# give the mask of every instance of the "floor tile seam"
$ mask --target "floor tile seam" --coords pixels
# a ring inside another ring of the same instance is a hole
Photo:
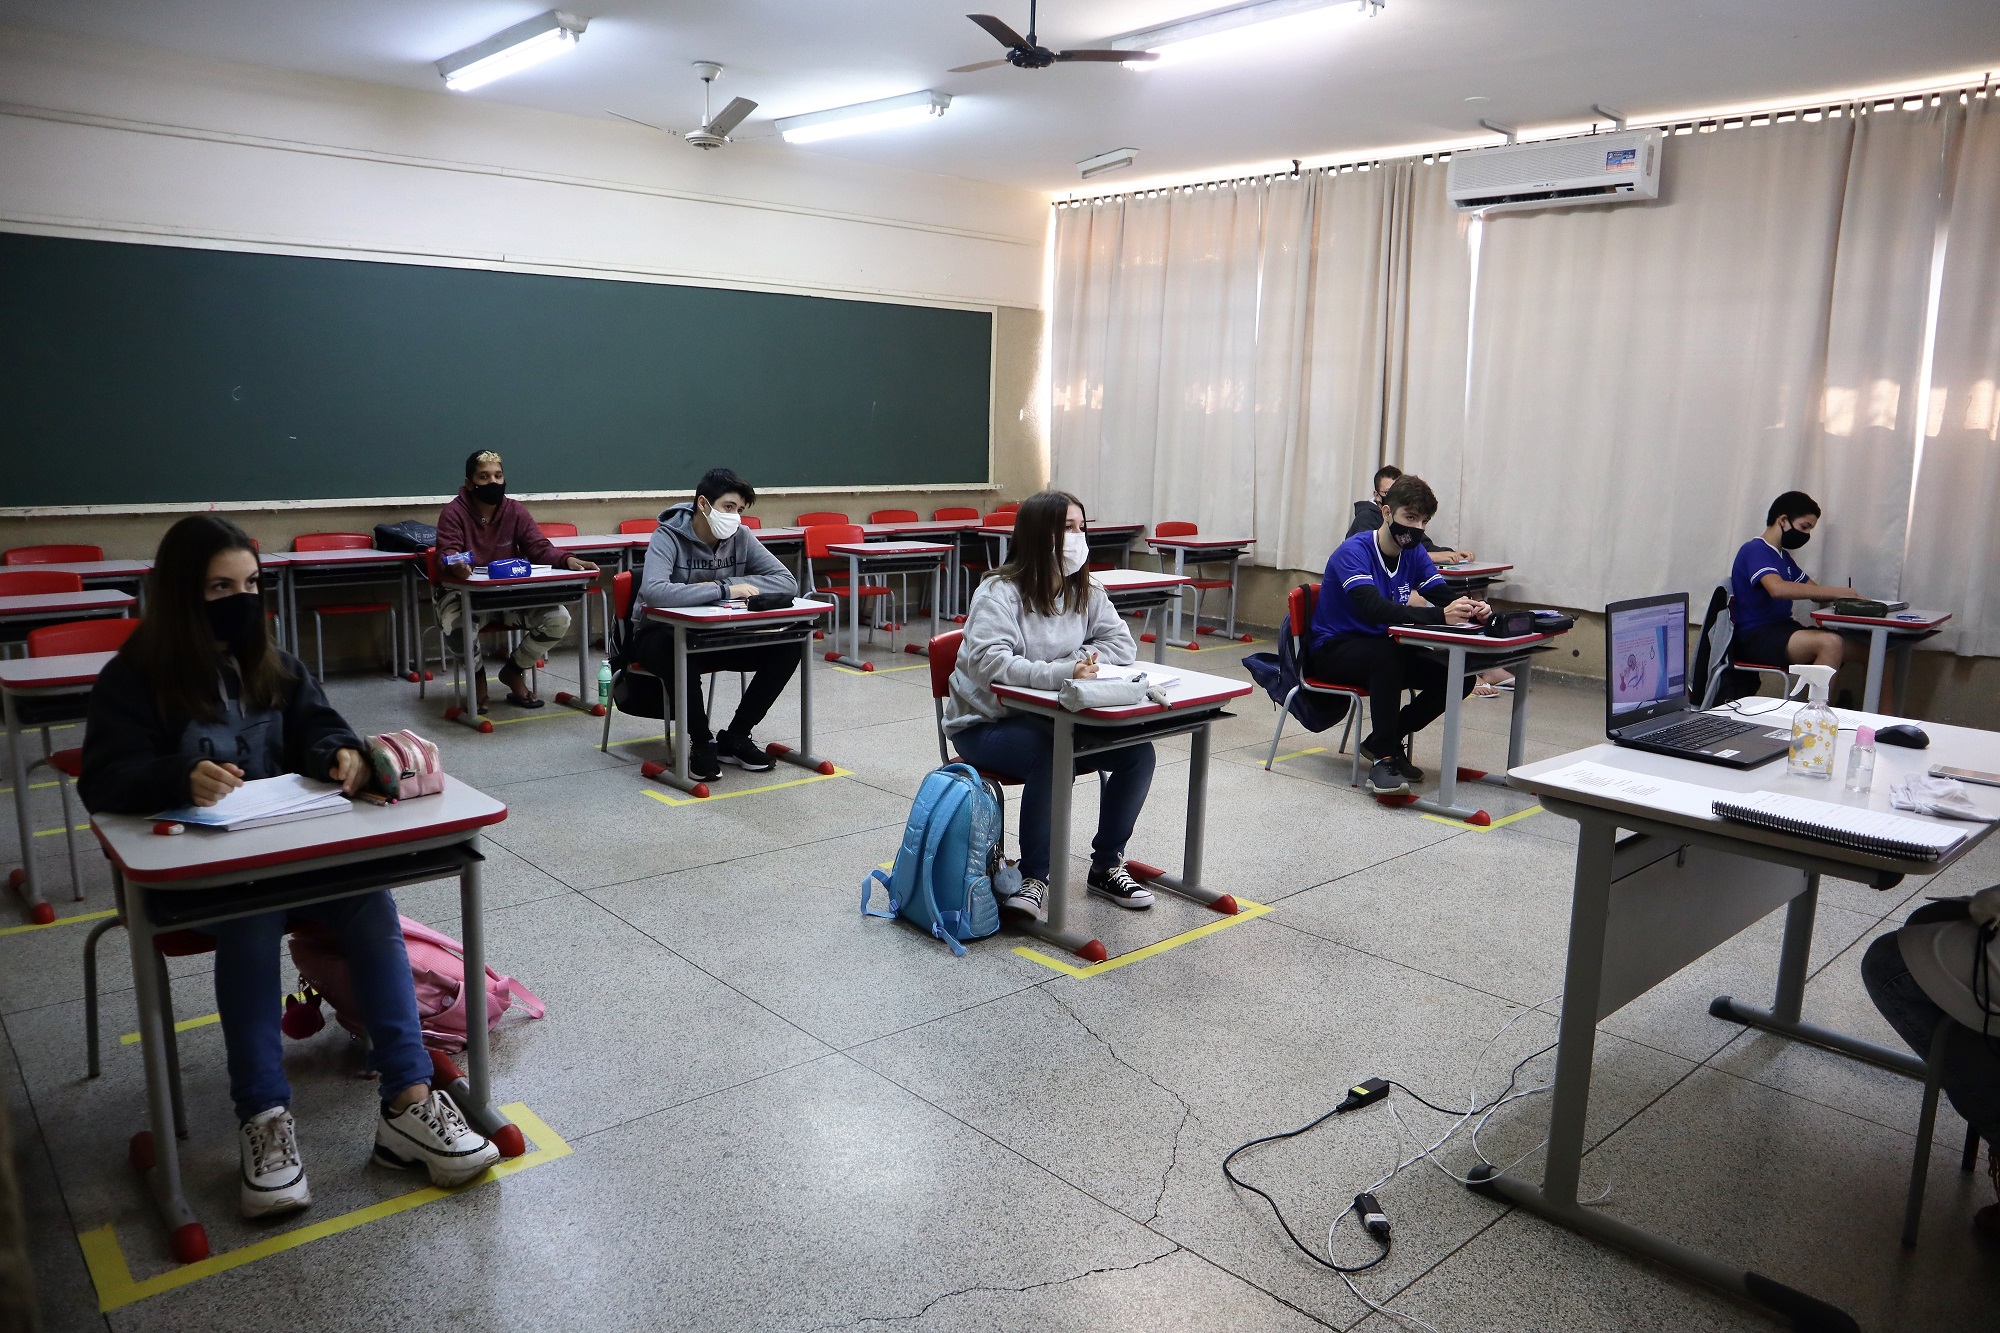
[[[1019,985],[1001,994],[967,1004],[846,1045],[832,1048],[843,1054],[852,1054],[872,1044],[916,1032],[931,1025],[957,1017],[996,1002],[1017,998],[1032,990],[1061,978],[1061,974],[1051,972],[1046,976],[1025,980]],[[1022,935],[1021,939],[1030,940],[1034,937]]]
[[[1802,1092],[1768,1083],[1744,1073],[1721,1066],[1705,1064],[1701,1067],[1726,1076],[1739,1083],[1766,1091],[1774,1092],[1791,1099],[1838,1113],[1851,1120],[1885,1129],[1911,1141],[1916,1137],[1914,1126],[1907,1128],[1885,1122],[1842,1105],[1825,1102]],[[1923,1085],[1915,1080],[1908,1080],[1910,1088],[1920,1096]],[[1948,1099],[1940,1097],[1940,1111],[1949,1107]]]
[[[828,1049],[726,1084],[720,1085],[632,1115],[625,1119],[593,1129],[568,1133],[565,1138],[573,1147],[601,1135],[636,1125],[655,1117],[696,1105],[713,1097],[750,1087],[765,1080],[796,1071],[836,1057],[844,1053]]]
[[[795,843],[749,851],[712,861],[706,861],[672,870],[662,871],[586,888],[578,888],[574,891],[586,897],[611,890],[703,869],[710,869],[779,852],[799,851],[861,834],[900,826],[892,821],[878,825],[853,828],[826,836]]]
[[[856,1329],[871,1325],[909,1322],[921,1319],[942,1302],[976,1294],[1021,1294],[1069,1284],[1104,1273],[1132,1272],[1162,1261],[1186,1250],[1179,1243],[1168,1241],[1172,1247],[1165,1252],[1131,1264],[1094,1267],[1081,1272],[1015,1287],[980,1284],[942,1293],[931,1298],[914,1312],[891,1315],[866,1315],[851,1319],[802,1327],[800,1333],[833,1333],[837,1330]]]
[[[1210,1254],[1196,1241],[1181,1240],[1161,1231],[1162,1236],[1177,1243],[1184,1251],[1234,1278],[1314,1323],[1326,1328],[1337,1330],[1350,1329],[1362,1323],[1375,1313],[1364,1306],[1362,1314],[1350,1323],[1343,1324],[1327,1316],[1309,1311],[1256,1275],[1233,1266],[1228,1261]],[[1514,1205],[1506,1204],[1501,1214],[1482,1226],[1465,1242],[1451,1248],[1420,1276],[1426,1276],[1446,1260],[1455,1255],[1472,1239],[1516,1209]],[[1412,1285],[1406,1283],[1387,1299],[1393,1299]],[[1344,1297],[1352,1297],[1343,1287],[1339,1294]],[[1326,1275],[1326,1269],[1314,1269],[1315,1274]],[[1386,1299],[1377,1303],[1386,1304]]]
[[[1295,922],[1281,920],[1274,910],[1265,919],[1316,941],[1334,946],[1398,969],[1458,988],[1471,994],[1493,999],[1511,1007],[1525,1010],[1536,1007],[1537,1001],[1520,1001],[1512,996],[1489,990],[1466,981],[1314,932]]]

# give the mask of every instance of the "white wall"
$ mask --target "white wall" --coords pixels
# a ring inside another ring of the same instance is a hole
[[[826,158],[772,143],[742,142],[705,154],[673,138],[614,120],[566,116],[478,101],[0,28],[0,226],[11,230],[381,258],[407,258],[988,307],[1039,307],[1047,202],[1031,192]]]

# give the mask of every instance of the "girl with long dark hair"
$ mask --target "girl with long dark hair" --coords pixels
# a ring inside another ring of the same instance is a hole
[[[256,545],[233,522],[206,513],[182,519],[162,539],[149,580],[146,618],[100,675],[90,698],[78,793],[91,812],[145,815],[184,805],[213,806],[247,781],[293,773],[337,782],[351,795],[369,779],[360,740],[298,661],[269,642]],[[446,1092],[433,1089],[397,907],[388,891],[376,892],[207,926],[216,939],[214,982],[239,1130],[241,1211],[252,1217],[304,1207],[311,1201],[281,1060],[279,948],[288,926],[310,922],[338,938],[372,1042],[370,1062],[380,1079],[382,1110],[375,1137],[375,1160],[396,1167],[423,1167],[440,1187],[464,1182],[499,1158],[497,1148],[468,1126]]]
[[[962,756],[978,768],[1020,778],[1025,786],[1019,816],[1022,887],[1000,905],[1014,913],[1041,915],[1051,857],[1068,851],[1050,848],[1053,729],[1047,719],[1009,713],[990,687],[997,682],[1053,691],[1066,679],[1095,677],[1101,666],[1126,666],[1136,661],[1136,646],[1127,626],[1087,571],[1086,515],[1080,500],[1066,492],[1045,491],[1025,500],[1015,517],[1011,560],[983,580],[968,609],[963,641],[952,676],[944,726]],[[1150,787],[1155,758],[1152,745],[1142,744],[1077,759],[1077,772],[1103,771],[1106,775],[1087,885],[1090,890],[1128,909],[1150,908],[1154,896],[1125,870],[1124,851]]]

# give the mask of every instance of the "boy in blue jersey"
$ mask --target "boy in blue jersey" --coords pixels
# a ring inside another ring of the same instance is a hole
[[[1484,621],[1490,611],[1485,603],[1462,597],[1440,607],[1425,597],[1443,592],[1446,583],[1422,545],[1424,529],[1439,507],[1435,494],[1419,477],[1405,475],[1393,480],[1382,501],[1383,526],[1347,537],[1331,554],[1308,633],[1306,663],[1311,678],[1368,689],[1373,729],[1360,745],[1361,756],[1371,764],[1367,787],[1375,795],[1401,794],[1424,775],[1410,760],[1405,740],[1441,715],[1446,708],[1446,666],[1418,647],[1399,644],[1386,632],[1389,625],[1459,624]],[[1409,706],[1397,709],[1405,687],[1418,692]],[[1458,684],[1468,694],[1475,680],[1470,674]]]
[[[1793,617],[1793,599],[1824,602],[1858,595],[1853,588],[1822,586],[1811,581],[1791,553],[1806,545],[1821,515],[1820,506],[1803,491],[1787,491],[1769,506],[1765,533],[1746,542],[1736,554],[1731,575],[1733,640],[1729,651],[1734,660],[1776,666],[1797,664],[1842,665],[1844,642],[1836,632],[1801,628]]]

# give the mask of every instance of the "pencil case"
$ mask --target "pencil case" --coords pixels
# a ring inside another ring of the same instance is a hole
[[[498,581],[528,578],[532,571],[532,566],[529,561],[517,558],[510,558],[490,562],[487,567],[487,576],[490,581]]]
[[[412,731],[403,730],[369,737],[365,742],[365,753],[373,773],[371,789],[392,801],[443,792],[444,774],[438,746]]]

